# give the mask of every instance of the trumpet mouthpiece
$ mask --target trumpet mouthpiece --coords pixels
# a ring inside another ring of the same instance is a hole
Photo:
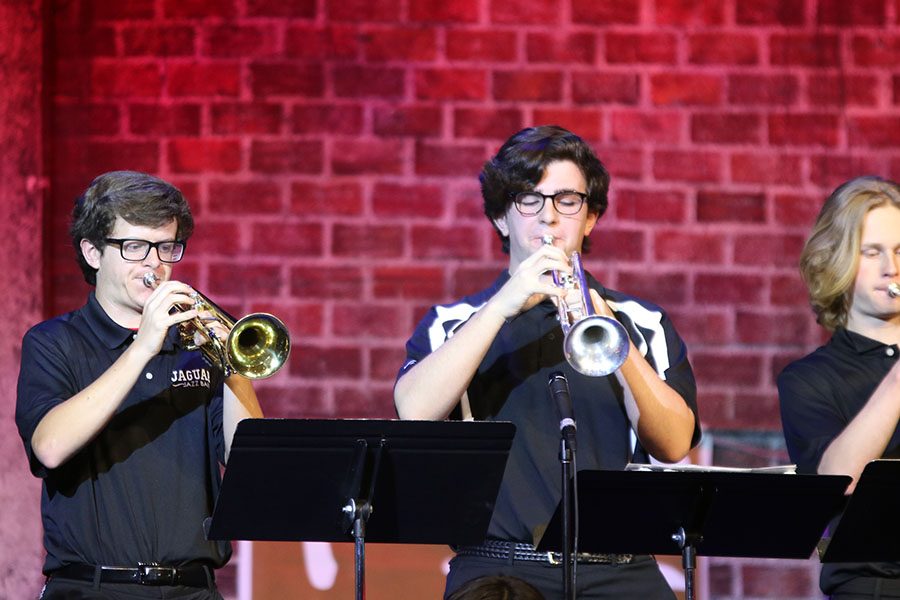
[[[888,295],[893,298],[900,297],[900,284],[894,283],[890,283],[887,288]]]
[[[552,245],[555,237],[549,234],[544,234],[541,239],[543,244],[546,245]]]
[[[152,272],[148,272],[143,275],[142,281],[144,285],[149,288],[154,289],[157,285],[160,279]]]

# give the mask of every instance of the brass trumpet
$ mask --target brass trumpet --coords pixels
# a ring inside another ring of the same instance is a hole
[[[552,273],[554,284],[565,289],[578,291],[576,302],[569,302],[568,296],[558,302],[559,319],[564,333],[563,349],[566,359],[573,368],[584,375],[598,377],[609,375],[619,369],[626,359],[629,351],[629,339],[624,327],[614,318],[597,315],[594,309],[579,253],[574,251],[570,258],[573,269],[572,276],[564,276],[554,269]],[[553,244],[553,236],[546,235],[542,237],[543,244]]]
[[[213,314],[213,319],[220,322],[230,332],[224,342],[199,316],[179,323],[179,331],[183,347],[188,350],[200,350],[206,360],[213,366],[222,370],[226,378],[235,373],[251,379],[262,379],[274,375],[287,361],[291,345],[288,329],[280,319],[268,313],[253,313],[236,321],[225,311],[201,293],[194,290],[191,296],[194,302],[190,308]],[[153,272],[147,272],[142,280],[146,288],[155,289],[161,281]],[[172,309],[180,313],[188,309],[176,304]]]
[[[887,290],[888,294],[891,298],[895,298],[900,297],[900,284],[893,282],[888,285]]]

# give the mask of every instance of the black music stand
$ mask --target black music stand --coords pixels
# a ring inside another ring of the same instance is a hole
[[[511,423],[374,420],[247,419],[239,423],[232,445],[228,465],[207,534],[209,540],[321,541],[355,543],[356,597],[361,600],[364,594],[364,542],[464,545],[481,543],[485,536],[515,430]]]
[[[823,538],[820,548],[820,558],[823,563],[842,562],[891,562],[900,560],[900,513],[897,509],[900,504],[900,460],[876,460],[868,463],[862,473],[842,515],[830,534]]]
[[[742,557],[809,558],[828,522],[843,504],[843,493],[850,481],[848,476],[804,475],[715,471],[665,472],[623,471],[582,471],[578,473],[579,533],[579,551],[596,553],[681,554],[683,559],[686,598],[693,598],[693,574],[697,555]],[[537,546],[539,550],[559,550],[561,534],[561,506],[556,511]]]

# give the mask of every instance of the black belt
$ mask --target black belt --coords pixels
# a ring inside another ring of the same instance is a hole
[[[495,540],[487,540],[483,543],[475,546],[463,546],[456,549],[457,555],[483,557],[503,560],[543,562],[552,565],[562,565],[562,554],[557,552],[538,552],[532,544]],[[578,553],[576,556],[577,562],[588,564],[630,564],[634,559],[634,555],[628,554],[602,554]]]
[[[86,581],[94,581],[99,575],[99,582],[106,583],[114,583],[137,584],[155,586],[185,586],[206,588],[214,578],[213,570],[203,565],[190,565],[179,567],[164,566],[153,563],[139,563],[138,567],[123,567],[97,566],[85,564],[69,564],[50,573],[50,577],[54,577]]]

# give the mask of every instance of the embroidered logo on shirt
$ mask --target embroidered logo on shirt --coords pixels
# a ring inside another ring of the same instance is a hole
[[[171,379],[172,387],[201,387],[210,388],[210,372],[205,368],[195,368],[193,369],[181,369],[173,371]]]

